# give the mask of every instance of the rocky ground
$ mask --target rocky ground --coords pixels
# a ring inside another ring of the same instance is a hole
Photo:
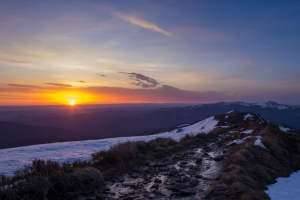
[[[236,145],[233,141],[247,137],[250,134],[244,134],[243,131],[252,128],[253,121],[256,121],[256,128],[260,126],[264,120],[255,116],[256,119],[251,122],[244,120],[242,116],[238,116],[238,120],[244,121],[242,125],[237,127],[222,127],[224,131],[214,137],[208,142],[197,142],[192,145],[188,145],[181,150],[168,156],[158,160],[149,160],[134,169],[130,173],[126,173],[119,177],[106,182],[104,188],[92,191],[79,191],[68,194],[80,200],[105,199],[110,200],[117,199],[129,200],[154,199],[204,199],[207,191],[218,183],[221,173],[222,166],[224,164],[228,148],[232,145]],[[224,120],[218,125],[222,126],[233,124],[225,113],[219,118]]]
[[[92,191],[90,191],[91,195],[84,195],[81,193],[77,198],[81,200],[102,199],[125,199],[123,200],[140,199],[200,199],[203,193],[217,182],[220,174],[222,163],[227,152],[227,147],[224,145],[220,145],[220,139],[207,144],[199,143],[199,145],[193,145],[162,159],[148,161],[143,164],[132,171],[110,181],[106,182],[104,189]],[[80,192],[79,191],[69,195],[77,196]]]

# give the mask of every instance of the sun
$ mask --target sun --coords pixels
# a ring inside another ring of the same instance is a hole
[[[70,100],[69,103],[70,106],[75,106],[76,105],[76,101],[74,100]]]
[[[49,101],[69,106],[73,106],[85,104],[92,102],[96,101],[95,100],[94,96],[91,94],[86,93],[78,91],[70,90],[68,91],[60,91],[46,94],[46,98],[50,100]]]

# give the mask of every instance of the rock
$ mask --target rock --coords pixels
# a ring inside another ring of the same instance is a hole
[[[190,178],[186,176],[182,176],[181,178],[181,182],[186,183],[184,182],[189,182],[191,179]]]
[[[162,167],[166,165],[161,162],[157,162],[156,165],[156,167]]]
[[[147,166],[146,166],[142,168],[142,171],[147,172],[149,172],[150,168]]]
[[[202,156],[206,156],[206,157],[210,155],[206,152],[202,154],[204,155]]]
[[[179,164],[184,165],[188,164],[187,163],[187,161],[183,161]]]
[[[157,188],[151,188],[151,192],[154,193],[157,191]]]
[[[72,192],[67,192],[67,194],[66,192],[67,196],[72,197],[77,197],[83,193],[83,191],[81,190],[77,190]]]
[[[84,190],[83,195],[87,196],[94,193],[94,190]]]
[[[128,187],[132,186],[132,183],[129,181],[124,181],[122,184],[123,186]]]
[[[162,183],[162,180],[158,178],[155,178],[154,181],[154,183]]]
[[[155,183],[149,188],[154,188],[158,189],[159,185],[156,183]]]
[[[195,187],[198,183],[199,181],[198,180],[193,178],[192,180],[191,178],[190,185],[191,187]]]
[[[125,189],[127,190],[123,190],[121,194],[124,196],[134,195],[135,194],[135,190],[131,189]]]
[[[102,189],[102,190],[108,192],[106,191],[110,191],[110,189],[106,184]]]
[[[95,194],[96,198],[99,200],[104,200],[105,199],[105,195],[101,194],[97,194],[99,193]]]
[[[154,192],[153,194],[152,192],[148,197],[149,199],[153,199],[155,196]]]
[[[300,143],[297,142],[296,145],[298,149],[299,151],[300,149]]]
[[[97,200],[97,199],[95,195],[91,195],[84,198],[87,200]]]
[[[165,188],[169,190],[172,190],[173,191],[175,187],[175,183],[174,185],[166,185]]]
[[[188,187],[186,184],[180,183],[178,183],[174,185],[170,190],[177,191],[184,189]]]
[[[169,185],[174,185],[178,182],[174,179],[169,179],[165,182]]]
[[[83,196],[82,195],[78,196],[77,200],[85,200],[87,199]]]
[[[140,175],[138,173],[134,173],[130,175],[132,178],[138,178]]]
[[[189,187],[179,190],[180,191],[182,195],[195,195],[196,193],[197,192],[193,189],[194,188]]]
[[[196,163],[198,164],[203,162],[201,161],[204,160],[200,157],[196,159]]]
[[[199,174],[198,173],[195,177],[199,179],[201,179],[203,176]]]
[[[124,200],[131,200],[135,199],[135,196],[127,196],[122,198]]]
[[[176,175],[177,171],[174,167],[172,170],[171,168],[168,172],[168,175],[171,176],[172,176]]]
[[[181,196],[181,192],[173,192],[172,195],[175,196]]]
[[[224,159],[225,157],[225,155],[221,154],[223,155],[219,155],[215,157],[214,156],[214,161],[220,161]]]

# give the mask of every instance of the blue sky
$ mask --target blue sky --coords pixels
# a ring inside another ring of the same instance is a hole
[[[41,95],[50,92],[71,90],[89,93],[93,91],[94,96],[110,93],[110,100],[96,97],[93,103],[133,103],[150,103],[186,102],[197,103],[223,101],[240,101],[256,102],[273,100],[285,103],[300,104],[300,22],[300,1],[144,1],[0,1],[0,104],[4,105],[12,103],[17,104],[22,100],[23,104],[37,104],[50,103]],[[162,97],[161,90],[174,89],[171,94],[164,93]],[[130,91],[131,96],[125,98],[123,90]],[[152,79],[159,83],[154,86],[148,83]]]

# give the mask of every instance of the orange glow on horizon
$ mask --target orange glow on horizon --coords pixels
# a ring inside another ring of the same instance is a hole
[[[72,106],[74,106],[80,104],[86,104],[94,102],[96,100],[93,95],[87,93],[76,91],[61,91],[52,93],[46,95],[47,100],[51,102],[56,103]]]

